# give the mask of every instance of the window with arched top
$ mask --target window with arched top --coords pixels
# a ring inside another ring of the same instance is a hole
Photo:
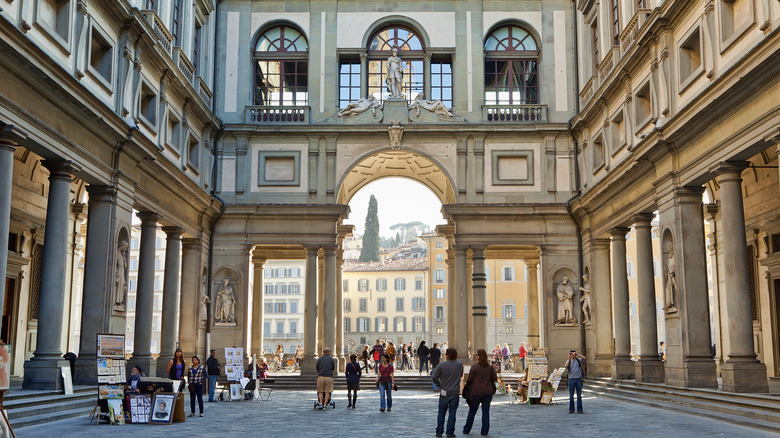
[[[512,105],[539,104],[538,59],[538,46],[534,37],[522,27],[515,25],[506,25],[495,29],[489,34],[485,41],[485,67],[484,71],[485,105]]]
[[[269,29],[260,35],[254,48],[253,55],[255,65],[253,105],[280,106],[308,106],[308,44],[304,35],[292,26],[280,25]]]
[[[394,47],[398,50],[398,56],[404,64],[402,91],[406,99],[410,101],[419,93],[424,92],[424,48],[422,40],[415,32],[408,28],[398,25],[393,25],[381,29],[372,36],[369,41],[367,57],[368,66],[368,94],[373,96],[378,100],[383,101],[388,95],[385,81],[387,77],[386,65]]]

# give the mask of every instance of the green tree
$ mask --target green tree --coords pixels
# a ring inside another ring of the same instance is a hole
[[[365,230],[362,241],[362,247],[359,261],[361,262],[378,261],[379,248],[380,242],[378,212],[378,204],[374,195],[371,195],[367,214],[365,222]]]

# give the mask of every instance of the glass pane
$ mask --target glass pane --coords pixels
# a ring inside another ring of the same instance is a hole
[[[451,87],[452,85],[452,76],[450,72],[448,72],[442,76],[442,82],[443,86],[447,87]]]

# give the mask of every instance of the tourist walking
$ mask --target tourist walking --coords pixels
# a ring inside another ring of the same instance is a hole
[[[574,413],[574,396],[575,390],[577,395],[577,412],[581,414],[583,413],[582,399],[581,395],[582,387],[582,379],[583,375],[582,368],[582,364],[581,360],[586,360],[585,356],[579,354],[574,350],[570,350],[569,357],[564,366],[568,372],[569,400],[569,413]]]
[[[385,354],[385,350],[384,346],[380,344],[380,340],[378,338],[375,345],[372,347],[371,353],[372,357],[375,363],[376,372],[378,373],[378,367],[381,363],[381,357]]]
[[[396,356],[397,351],[393,343],[394,342],[389,342],[389,344],[385,352],[388,355],[390,363],[394,363],[395,362]]]
[[[221,373],[222,368],[216,356],[216,349],[210,349],[210,355],[207,359],[207,364],[206,362],[209,383],[208,390],[208,402],[214,402],[214,397],[216,382],[217,378]]]
[[[327,347],[323,350],[323,354],[318,360],[316,364],[316,370],[318,374],[317,384],[318,400],[318,404],[315,408],[322,410],[326,408],[330,402],[334,384],[333,381],[334,372],[336,368],[336,362],[334,358],[330,356],[331,349]]]
[[[454,437],[455,424],[460,392],[460,384],[463,374],[464,367],[462,362],[457,360],[457,349],[451,348],[446,351],[446,360],[433,370],[432,377],[434,384],[441,388],[439,399],[438,415],[437,419],[436,436],[441,437],[445,430],[444,425],[445,416],[449,415],[447,420],[446,433],[446,437]]]
[[[425,345],[427,341],[421,341],[417,350],[417,354],[419,362],[419,373],[421,373],[424,365],[427,374],[429,372],[428,363],[430,349]]]
[[[349,356],[350,362],[346,364],[345,373],[347,382],[348,400],[348,408],[355,409],[356,405],[357,393],[360,388],[360,378],[362,374],[360,365],[357,361],[357,357],[354,353]]]
[[[508,370],[510,369],[509,364],[510,363],[511,351],[507,343],[505,343],[503,348],[502,351],[502,357],[504,365],[504,369]]]
[[[439,363],[441,359],[442,353],[437,343],[434,343],[432,347],[429,352],[429,358],[431,370],[434,370]]]
[[[400,352],[401,358],[400,372],[401,371],[403,371],[407,369],[411,370],[411,367],[409,363],[409,354],[407,350],[407,345],[403,344]]]
[[[487,361],[487,352],[483,349],[478,349],[476,353],[476,364],[471,367],[469,373],[467,381],[471,384],[471,400],[465,426],[463,428],[463,434],[469,434],[472,428],[474,420],[478,407],[482,405],[481,435],[487,435],[490,427],[489,416],[490,403],[496,391],[497,374]]]
[[[190,417],[194,417],[195,413],[195,399],[197,398],[200,415],[200,417],[204,417],[203,390],[203,384],[206,376],[206,372],[198,357],[196,356],[192,356],[192,365],[188,371],[188,387],[190,394],[190,398],[191,412]]]
[[[361,354],[361,360],[363,361],[364,365],[362,369],[364,369],[367,373],[370,371],[371,367],[369,363],[369,347],[366,345],[362,351]]]
[[[377,368],[378,371],[376,379],[376,383],[379,389],[380,397],[380,412],[385,412],[385,407],[389,413],[392,407],[392,389],[394,386],[394,367],[389,361],[388,355],[384,354],[381,359],[381,363]]]
[[[183,358],[183,354],[181,349],[177,348],[172,359],[169,362],[167,366],[167,371],[169,379],[174,380],[182,380],[184,376],[187,371],[187,367],[184,359]]]

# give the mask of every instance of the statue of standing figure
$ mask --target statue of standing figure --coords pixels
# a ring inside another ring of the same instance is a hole
[[[128,261],[127,256],[129,245],[127,241],[123,240],[118,245],[115,256],[115,269],[114,292],[114,307],[120,309],[125,309],[128,286],[127,288],[127,279]]]
[[[665,296],[666,306],[663,308],[667,310],[674,309],[676,305],[675,298],[677,293],[678,287],[676,276],[676,263],[674,253],[673,242],[669,239],[666,243],[667,249],[667,258],[664,269],[664,273],[666,281],[665,284]]]
[[[405,67],[403,62],[397,55],[398,50],[396,46],[393,46],[392,51],[392,55],[388,58],[386,68],[387,72],[386,84],[389,97],[394,98],[403,98],[403,74]]]
[[[211,301],[208,295],[204,290],[201,300],[200,313],[201,311],[200,320],[202,325],[205,326],[208,320],[208,303]]]
[[[576,319],[574,318],[573,311],[572,301],[574,294],[573,286],[569,282],[569,278],[565,275],[557,288],[556,293],[558,300],[558,311],[556,324],[571,324],[576,323]]]
[[[580,300],[582,303],[582,311],[584,316],[583,323],[589,323],[591,318],[591,292],[589,279],[587,275],[583,275],[583,285],[579,288],[583,294]]]
[[[232,286],[229,285],[230,278],[225,278],[217,293],[217,297],[215,322],[224,323],[235,323],[235,305],[236,301]]]

